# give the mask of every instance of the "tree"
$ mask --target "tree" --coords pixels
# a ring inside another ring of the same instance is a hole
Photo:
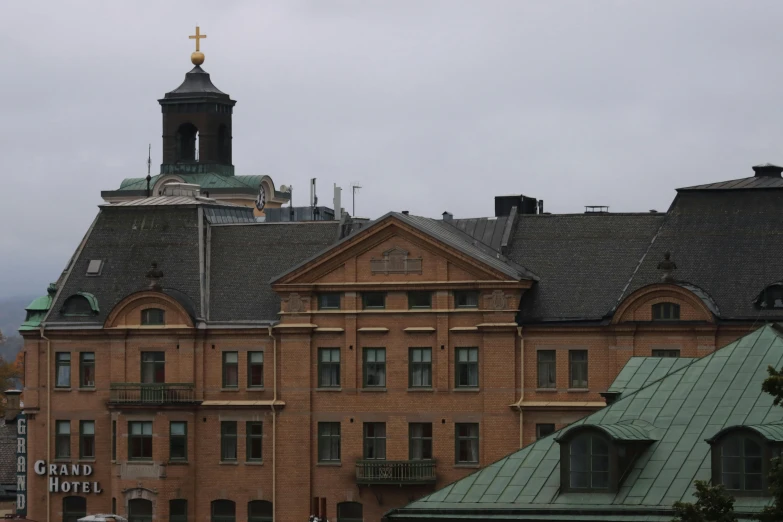
[[[672,522],[737,522],[737,518],[734,512],[734,498],[727,493],[723,485],[712,486],[706,481],[697,480],[693,483],[697,491],[693,494],[697,499],[696,503],[678,502],[674,504],[675,517]]]
[[[754,518],[763,522],[778,522],[783,520],[783,464],[780,458],[773,458],[769,479],[769,490],[773,498],[773,504],[764,508],[761,513],[755,516]],[[783,402],[783,370],[779,371],[769,365],[768,370],[769,377],[762,383],[762,390],[773,397],[773,404],[777,406]]]

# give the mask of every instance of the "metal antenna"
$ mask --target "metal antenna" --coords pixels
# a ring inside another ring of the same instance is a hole
[[[362,188],[358,183],[359,182],[355,182],[351,184],[352,192],[352,216],[356,217],[355,216],[355,196],[358,190]]]
[[[151,197],[150,183],[151,181],[151,144],[149,144],[148,151],[148,158],[147,163],[148,169],[148,173],[146,177],[147,187],[147,197]]]

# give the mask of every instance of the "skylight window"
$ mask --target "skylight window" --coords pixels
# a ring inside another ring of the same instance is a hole
[[[103,260],[96,259],[94,260],[90,260],[88,264],[86,275],[89,276],[97,276],[101,273],[103,265]]]

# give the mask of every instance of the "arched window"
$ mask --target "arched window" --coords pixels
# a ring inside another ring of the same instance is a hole
[[[66,316],[88,316],[97,314],[97,300],[91,294],[83,293],[78,293],[68,297],[65,301],[62,308],[62,314]]]
[[[211,506],[211,522],[236,522],[236,511],[235,504],[233,501],[221,499],[212,501]]]
[[[654,304],[652,307],[652,317],[654,321],[665,320],[680,320],[680,305],[675,303],[667,302]]]
[[[141,325],[165,325],[165,311],[161,309],[157,308],[149,308],[141,311]]]
[[[756,299],[755,302],[756,307],[763,310],[772,309],[783,309],[783,283],[775,283],[766,287],[759,295]]]
[[[192,123],[183,123],[179,128],[177,132],[177,157],[179,161],[197,161],[198,159],[197,149],[198,141],[198,130]]]
[[[262,500],[248,502],[248,522],[272,522],[273,518],[273,505],[271,502]]]
[[[145,499],[138,498],[136,499],[132,499],[128,501],[128,518],[129,522],[152,522],[152,501]]]
[[[187,522],[187,499],[176,499],[169,501],[169,522]]]
[[[363,522],[363,507],[361,503],[357,502],[343,502],[337,504],[337,522]]]
[[[597,433],[584,433],[574,438],[569,445],[569,487],[574,490],[605,489],[609,488],[609,463],[610,459],[608,442],[606,438]]]
[[[63,522],[77,522],[78,519],[86,516],[86,498],[78,496],[68,496],[63,499]]]
[[[754,491],[759,492],[763,490],[764,451],[762,445],[757,437],[748,436],[748,434],[736,433],[727,436],[719,443],[720,459],[721,483],[730,491]]]
[[[218,158],[220,162],[226,164],[230,162],[231,150],[231,137],[227,125],[220,125],[218,132]]]

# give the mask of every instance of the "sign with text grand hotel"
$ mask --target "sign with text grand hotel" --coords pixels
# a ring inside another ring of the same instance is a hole
[[[16,444],[17,452],[16,459],[17,485],[16,508],[16,514],[26,516],[27,512],[27,420],[25,414],[19,414],[17,420],[17,435]]]

